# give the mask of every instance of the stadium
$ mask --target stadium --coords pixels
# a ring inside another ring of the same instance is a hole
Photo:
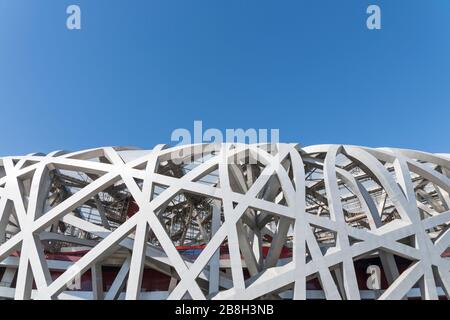
[[[310,299],[353,300],[448,299],[450,292],[450,155],[391,148],[372,148],[348,145],[244,144],[227,143],[174,146],[159,145],[151,150],[121,147],[105,147],[73,152],[57,151],[46,154],[33,154],[0,158],[0,298],[5,299],[84,299],[88,300],[207,299]]]

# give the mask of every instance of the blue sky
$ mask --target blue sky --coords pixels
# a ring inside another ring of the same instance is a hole
[[[303,144],[338,143],[413,148],[436,152],[450,152],[450,0],[397,0],[393,1],[335,0],[288,1],[238,0],[135,0],[131,1],[107,0],[0,0],[0,112],[1,125],[0,156],[63,149],[73,150],[104,145],[131,145],[150,148],[159,143],[170,143],[171,132],[177,128],[193,129],[193,120],[202,120],[205,128],[279,128],[281,141]],[[382,11],[382,30],[372,32],[366,28],[366,9],[369,4],[378,4]],[[71,4],[80,5],[82,13],[82,31],[69,31],[66,27],[66,7]]]

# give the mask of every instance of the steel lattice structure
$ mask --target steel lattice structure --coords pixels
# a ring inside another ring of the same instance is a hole
[[[170,147],[159,145],[152,150],[106,147],[70,153],[64,152],[0,158],[0,297],[12,299],[300,299],[315,298],[338,299],[400,299],[417,296],[428,300],[450,295],[450,261],[447,257],[450,243],[450,159],[449,155],[390,148],[371,148],[343,145],[320,145],[303,147],[293,144],[214,144]],[[365,278],[361,280],[360,267],[370,265],[379,265],[381,288],[367,288]]]

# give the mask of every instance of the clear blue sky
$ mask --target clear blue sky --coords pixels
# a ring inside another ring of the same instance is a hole
[[[176,128],[192,128],[194,120],[202,120],[206,128],[279,128],[281,141],[304,144],[338,143],[415,148],[435,152],[450,152],[450,0],[370,0],[289,1],[237,0],[122,0],[0,0],[0,112],[1,125],[0,156],[61,149],[74,150],[103,145],[132,145],[149,148],[159,143],[170,143],[171,132]],[[369,31],[366,27],[366,9],[369,4],[379,4],[382,10],[382,31]],[[82,9],[82,31],[66,30],[66,6],[77,3]]]

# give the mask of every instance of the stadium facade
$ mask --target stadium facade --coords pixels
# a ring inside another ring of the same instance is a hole
[[[152,150],[108,147],[72,152],[59,152],[0,158],[0,296],[4,299],[359,299],[446,299],[450,293],[450,159],[448,155],[393,148],[372,148],[344,145],[317,145],[304,147],[294,144],[203,144],[172,147],[158,145]]]

